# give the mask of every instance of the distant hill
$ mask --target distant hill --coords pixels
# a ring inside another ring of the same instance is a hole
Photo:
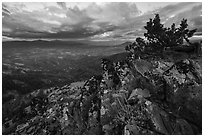
[[[126,42],[125,42],[119,45],[120,46],[124,46],[124,47],[132,43],[133,42],[128,41]]]
[[[54,47],[52,46],[61,47],[79,47],[84,48],[82,47],[90,48],[94,46],[95,47],[124,47],[132,43],[128,41],[121,44],[107,44],[107,42],[93,42],[93,43],[85,41],[70,41],[54,40],[50,41],[44,40],[37,40],[29,41],[23,40],[21,41],[3,41],[3,46],[12,46],[13,48],[13,45],[18,46],[22,46],[20,47],[26,46],[26,47],[28,46],[33,47],[37,46],[48,47]]]
[[[46,47],[59,46],[63,46],[63,47],[67,46],[71,47],[72,46],[86,46],[85,44],[75,41],[62,41],[58,40],[50,41],[40,40],[37,40],[33,41],[7,41],[3,42],[2,46],[3,45],[8,46],[12,45],[24,47],[22,46],[39,46]]]

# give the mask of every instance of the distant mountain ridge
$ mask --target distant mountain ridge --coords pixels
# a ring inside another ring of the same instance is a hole
[[[103,44],[103,42],[95,42],[96,44],[90,42],[72,41],[55,40],[50,41],[46,40],[35,40],[29,41],[23,40],[21,41],[3,41],[2,45],[5,46],[3,45],[7,46],[11,45],[20,46],[36,46],[34,45],[39,46],[46,47],[46,46],[50,47],[52,46],[61,47],[59,46],[67,47],[65,46],[70,47],[74,46],[79,47],[91,47],[95,46],[100,47],[100,46],[107,47],[124,47],[132,43],[129,41],[125,42],[121,44],[114,44],[106,45],[108,44]]]

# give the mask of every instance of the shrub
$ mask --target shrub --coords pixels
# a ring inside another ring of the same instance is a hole
[[[196,31],[196,29],[190,30],[188,28],[187,19],[183,19],[180,24],[177,28],[174,22],[171,26],[172,27],[166,28],[168,27],[164,27],[164,24],[161,24],[161,20],[160,19],[159,14],[155,14],[155,15],[154,19],[149,18],[151,19],[145,24],[147,25],[143,27],[146,29],[146,33],[144,33],[144,37],[146,38],[146,42],[143,38],[139,38],[141,37],[136,38],[136,41],[126,47],[126,50],[134,54],[134,58],[139,58],[141,54],[142,53],[146,51],[146,52],[161,53],[163,52],[164,48],[169,47],[176,47],[182,45],[184,42],[184,40],[190,44],[189,38],[193,36],[193,35]]]

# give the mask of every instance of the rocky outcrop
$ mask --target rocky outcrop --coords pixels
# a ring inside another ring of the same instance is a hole
[[[202,99],[201,94],[202,90],[201,75],[199,72],[199,66],[193,60],[182,60],[176,63],[163,60],[149,62],[142,60],[135,60],[131,62],[120,62],[114,63],[107,60],[103,60],[102,65],[103,71],[102,75],[91,77],[88,81],[74,83],[69,86],[59,87],[55,87],[43,90],[37,90],[26,96],[21,99],[23,103],[19,109],[20,113],[14,115],[13,117],[5,118],[3,125],[3,134],[70,134],[95,134],[106,134],[110,135],[123,134],[128,135],[145,134],[201,134],[202,126]]]

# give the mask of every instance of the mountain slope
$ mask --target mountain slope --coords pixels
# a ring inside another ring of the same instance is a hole
[[[201,95],[201,88],[202,86],[200,78],[201,77],[199,64],[192,60],[182,60],[175,63],[163,60],[155,61],[134,60],[130,66],[124,62],[119,62],[114,64],[106,59],[102,61],[103,74],[91,77],[89,80],[75,83],[61,87],[57,87],[41,90],[37,90],[21,98],[20,101],[16,99],[11,101],[7,104],[14,108],[14,115],[10,117],[7,115],[3,115],[3,134],[78,134],[109,134],[113,135],[118,134],[157,134],[201,134],[201,128],[202,110],[201,104],[202,100]],[[190,66],[194,68],[189,71],[187,75],[183,75],[183,68],[179,68],[180,64]],[[6,112],[5,108],[2,113]]]

